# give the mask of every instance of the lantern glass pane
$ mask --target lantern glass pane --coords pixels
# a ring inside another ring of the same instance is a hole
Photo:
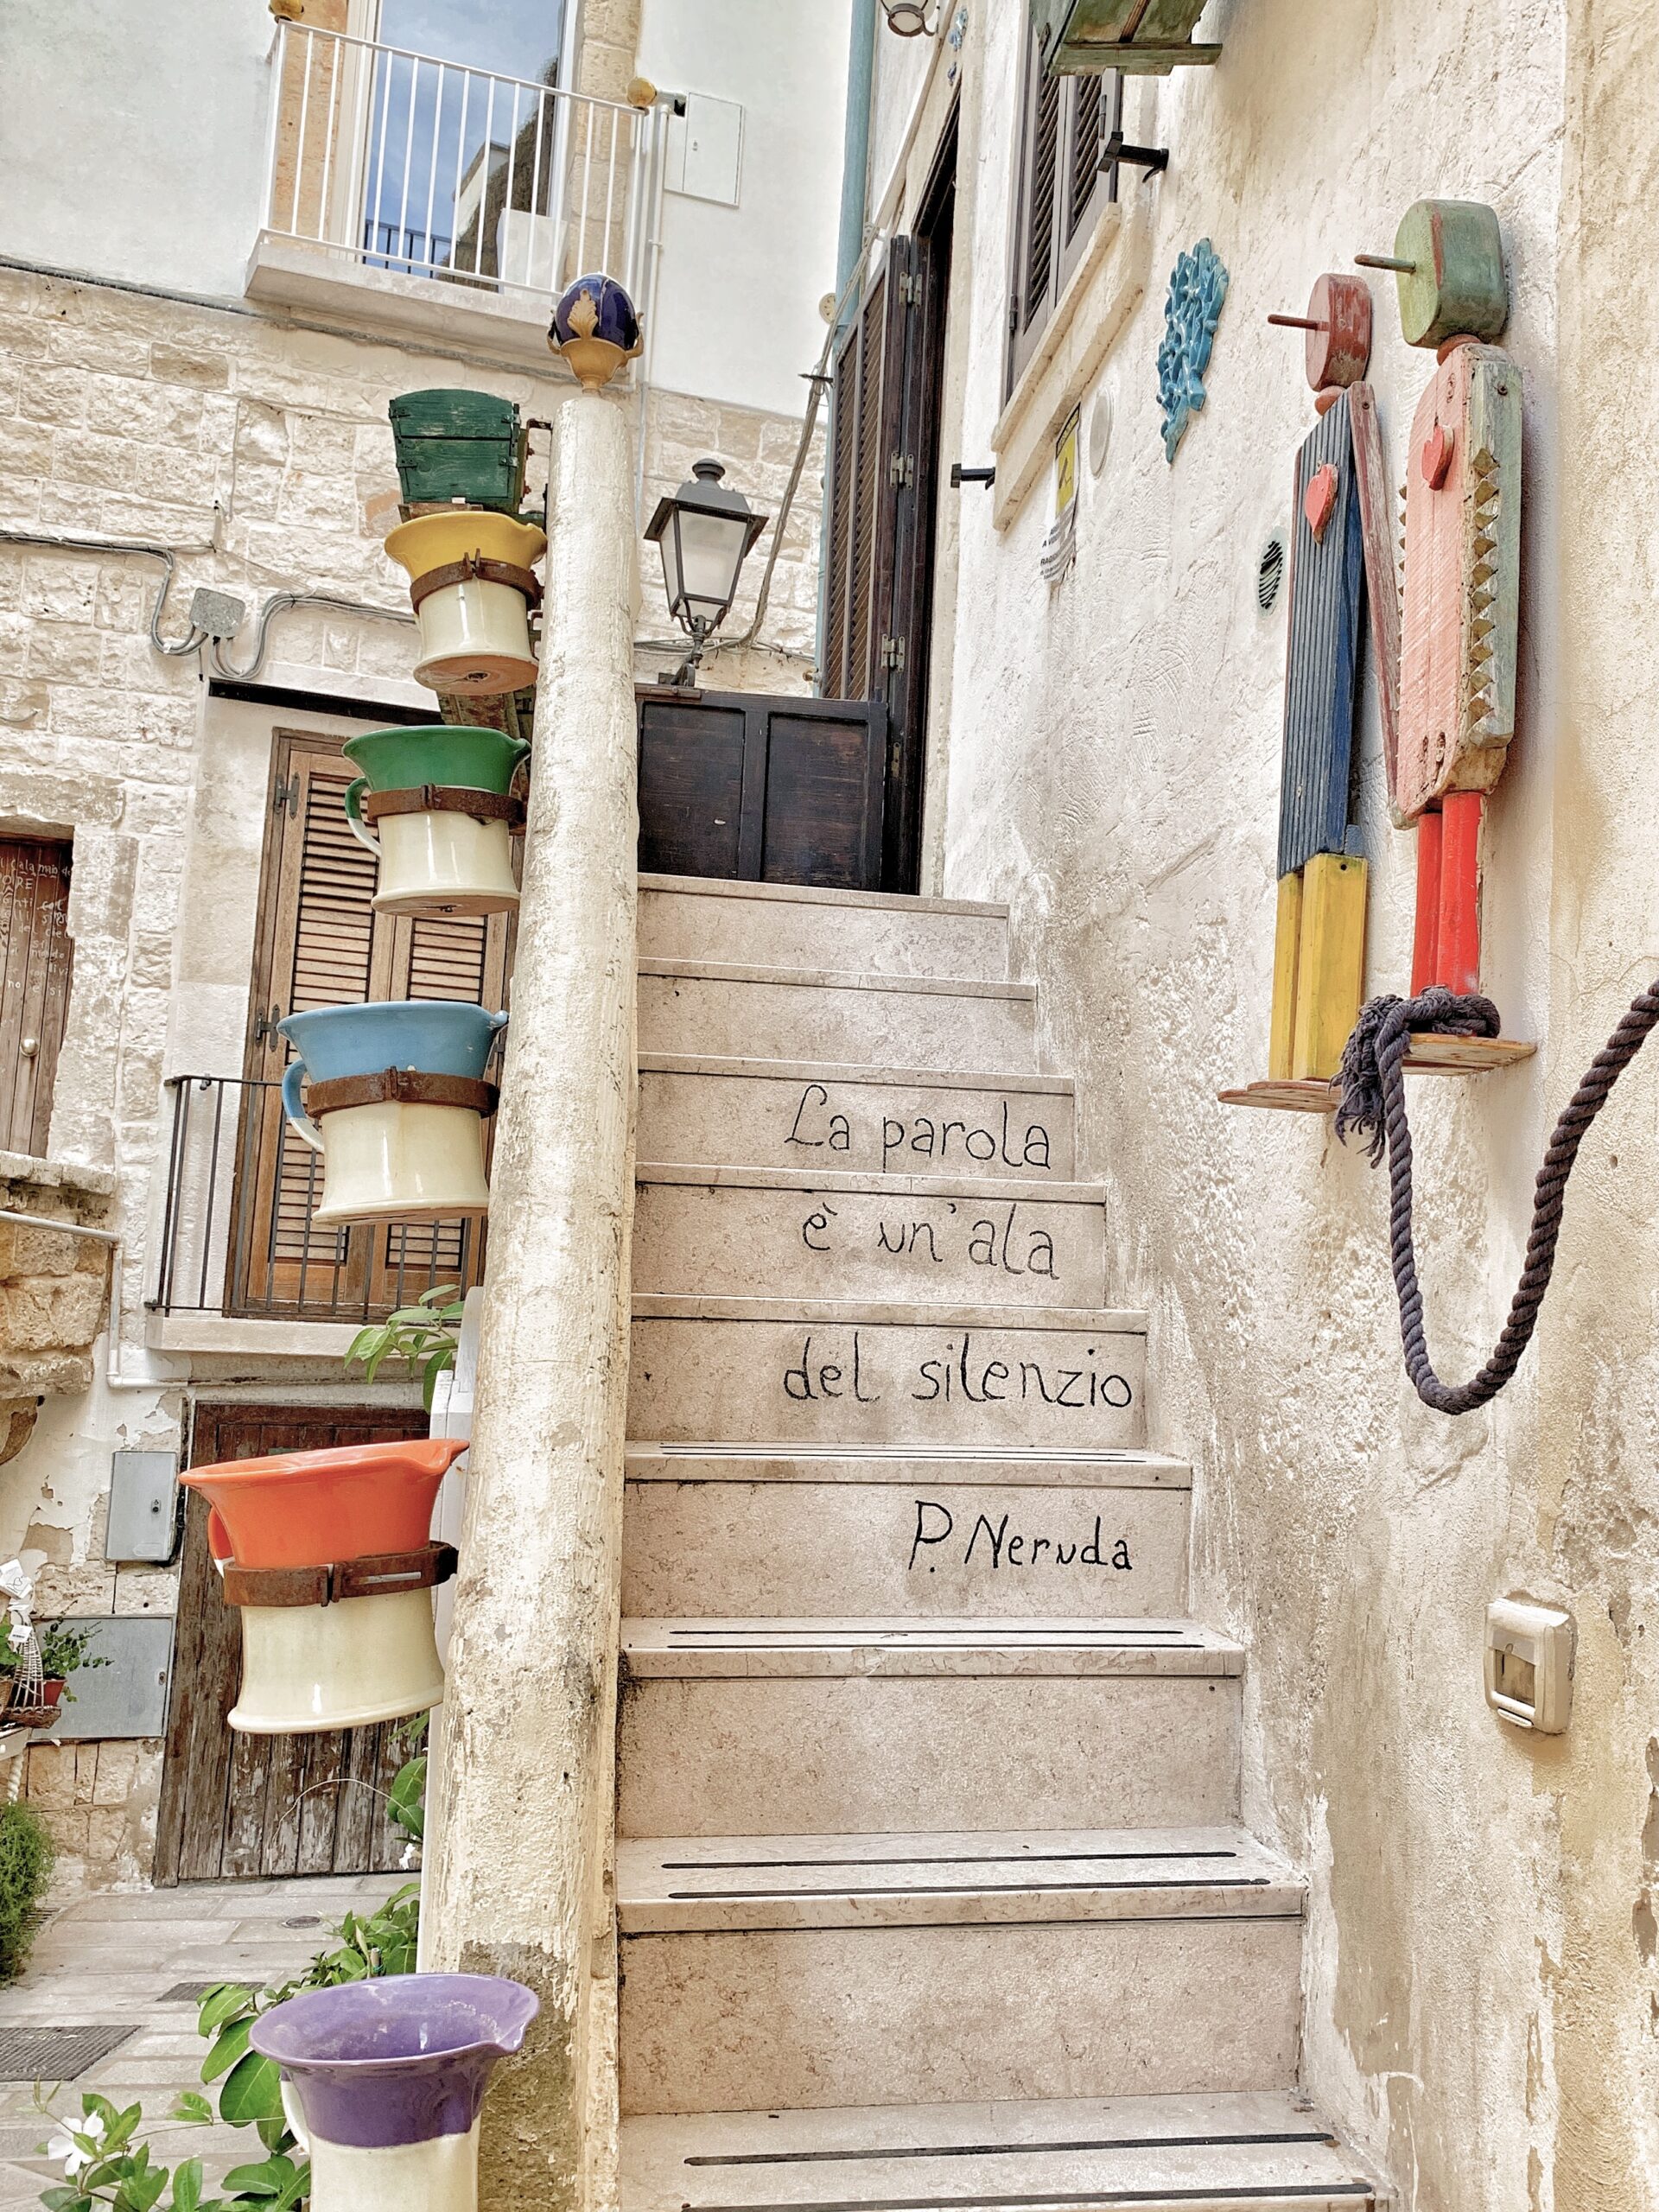
[[[717,622],[728,609],[734,593],[748,530],[744,518],[704,514],[682,509],[675,518],[675,532],[678,539],[679,594],[683,601],[683,618]]]
[[[677,618],[681,612],[681,567],[679,548],[679,514],[671,512],[657,542],[662,562],[665,595],[671,613]]]

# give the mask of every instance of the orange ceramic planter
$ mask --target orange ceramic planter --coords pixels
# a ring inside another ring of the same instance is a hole
[[[272,1456],[193,1469],[180,1478],[210,1501],[209,1543],[216,1561],[249,1570],[312,1567],[417,1549],[427,1542],[438,1487],[447,1469],[467,1446],[461,1439],[410,1440]],[[238,1701],[226,1718],[233,1731],[258,1734],[334,1731],[410,1717],[442,1701],[445,1682],[435,1643],[432,1591],[419,1587],[342,1599],[325,1605],[241,1605],[243,1671]]]
[[[215,1555],[248,1569],[307,1567],[415,1549],[427,1541],[438,1484],[465,1444],[452,1439],[410,1439],[250,1459],[194,1468],[180,1475],[181,1484],[201,1491],[214,1510],[210,1539]]]

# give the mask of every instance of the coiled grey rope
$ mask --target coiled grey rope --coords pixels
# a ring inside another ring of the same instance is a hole
[[[1555,1125],[1535,1182],[1533,1217],[1523,1264],[1506,1323],[1487,1362],[1470,1382],[1455,1387],[1440,1382],[1428,1357],[1412,1231],[1412,1145],[1406,1109],[1402,1072],[1413,1031],[1480,1037],[1499,1034],[1499,1015],[1492,1001],[1477,995],[1460,996],[1438,986],[1411,1000],[1383,995],[1367,1003],[1347,1043],[1337,1080],[1342,1089],[1335,1129],[1344,1142],[1351,1131],[1368,1140],[1369,1158],[1376,1166],[1387,1148],[1390,1184],[1390,1250],[1407,1370],[1422,1402],[1446,1414],[1459,1415],[1488,1403],[1512,1378],[1531,1339],[1553,1271],[1567,1186],[1581,1141],[1618,1079],[1659,1020],[1658,979],[1637,996],[1585,1076]]]

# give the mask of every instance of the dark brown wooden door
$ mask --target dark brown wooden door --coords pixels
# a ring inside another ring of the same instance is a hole
[[[642,871],[863,890],[880,887],[886,800],[887,710],[881,701],[830,702],[806,697],[642,690],[639,695],[639,865]]]
[[[320,1735],[258,1737],[233,1733],[226,1723],[241,1681],[240,1631],[235,1610],[225,1605],[207,1543],[207,1508],[191,1492],[187,1513],[154,1879],[156,1883],[385,1871],[397,1868],[408,1839],[385,1815],[385,1794],[409,1751],[393,1725]],[[427,1434],[425,1416],[408,1409],[290,1408],[273,1405],[197,1408],[189,1460],[195,1466],[269,1453]]]
[[[0,1147],[40,1158],[47,1152],[55,1071],[67,1019],[73,952],[67,925],[72,849],[64,842],[0,838]]]
[[[275,736],[271,806],[264,856],[245,1074],[252,1081],[275,1085],[293,1054],[275,1025],[283,1015],[331,1005],[414,996],[504,1005],[512,954],[509,918],[377,916],[372,906],[378,862],[348,828],[342,797],[354,772],[333,735],[282,729]],[[267,1313],[334,1300],[344,1312],[385,1307],[437,1281],[476,1278],[478,1233],[463,1224],[394,1224],[378,1232],[315,1228],[311,1218],[321,1192],[321,1160],[287,1123],[275,1088],[250,1092],[237,1147],[237,1190],[227,1310]]]
[[[940,468],[939,428],[954,214],[957,131],[951,122],[919,205],[915,235],[894,237],[836,355],[828,482],[829,516],[822,690],[826,698],[880,702],[887,717],[880,889],[912,892],[918,882],[936,530]]]

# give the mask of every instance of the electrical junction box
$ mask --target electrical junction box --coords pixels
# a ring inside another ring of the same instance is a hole
[[[111,1476],[104,1557],[110,1561],[163,1563],[172,1560],[176,1547],[178,1523],[177,1453],[172,1451],[133,1449],[115,1451],[111,1456]]]
[[[735,207],[739,204],[744,111],[741,105],[690,92],[684,98],[684,108],[669,119],[664,185],[665,190]]]
[[[1574,1631],[1571,1616],[1566,1611],[1515,1599],[1497,1599],[1488,1607],[1484,1666],[1485,1696],[1495,1713],[1512,1725],[1543,1733],[1561,1733],[1568,1726],[1574,1657]]]
[[[116,1616],[83,1617],[67,1620],[67,1628],[92,1631],[87,1657],[105,1661],[105,1666],[83,1666],[71,1679],[55,1724],[34,1739],[42,1744],[82,1740],[153,1738],[165,1734],[175,1623],[170,1615]]]

